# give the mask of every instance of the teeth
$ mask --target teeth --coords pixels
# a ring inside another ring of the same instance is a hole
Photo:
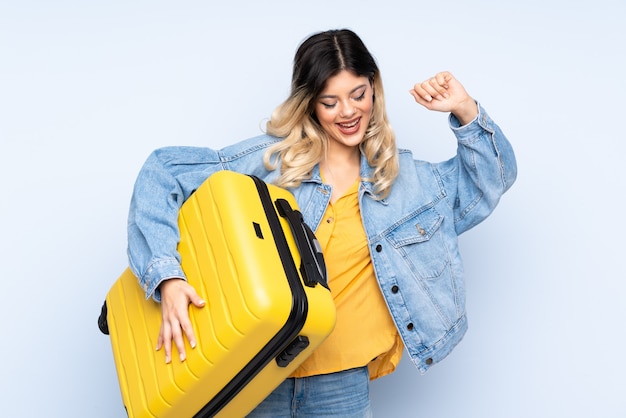
[[[349,124],[340,124],[342,127],[349,128],[356,126],[356,125],[359,121],[359,119],[356,120]]]

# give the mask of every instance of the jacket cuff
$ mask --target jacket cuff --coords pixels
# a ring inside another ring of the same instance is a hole
[[[161,297],[158,287],[163,281],[175,278],[186,280],[186,278],[178,260],[173,258],[171,259],[160,259],[150,264],[143,275],[140,280],[140,284],[145,293],[147,300],[151,297],[156,301],[160,303]]]
[[[451,113],[449,116],[449,125],[459,141],[466,141],[474,139],[485,131],[493,133],[495,130],[495,123],[480,104],[476,101],[478,109],[478,114],[472,121],[465,125],[461,125],[460,121]]]

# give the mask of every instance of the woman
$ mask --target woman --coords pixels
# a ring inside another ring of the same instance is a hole
[[[335,330],[301,367],[252,412],[251,416],[290,416],[305,415],[362,417],[370,415],[368,381],[393,372],[404,348],[421,373],[447,356],[466,331],[463,272],[456,236],[484,220],[516,178],[516,165],[512,147],[494,122],[449,72],[441,72],[410,90],[416,102],[430,110],[450,112],[449,123],[458,141],[458,152],[451,160],[436,164],[414,160],[410,151],[398,150],[386,115],[382,82],[376,62],[357,35],[348,30],[332,30],[312,35],[301,44],[295,56],[290,97],[274,111],[267,125],[267,134],[220,149],[173,147],[156,150],[146,162],[137,179],[129,217],[129,256],[131,266],[147,295],[162,303],[163,321],[156,349],[164,349],[166,362],[171,361],[172,342],[185,361],[184,337],[194,348],[196,339],[188,318],[188,304],[202,307],[204,303],[185,280],[176,250],[178,210],[187,197],[213,172],[225,169],[252,174],[292,191],[306,220],[322,244],[338,318]]]

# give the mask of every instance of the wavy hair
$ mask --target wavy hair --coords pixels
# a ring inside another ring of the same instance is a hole
[[[369,125],[360,146],[360,150],[374,170],[372,178],[362,180],[373,182],[376,198],[381,199],[387,196],[398,173],[398,155],[394,134],[388,120],[385,107],[383,87],[379,69],[374,59],[358,36],[350,30],[342,29],[322,32],[312,35],[301,43],[294,58],[291,92],[288,98],[274,110],[266,126],[266,133],[284,139],[268,149],[264,157],[265,166],[272,170],[280,166],[280,175],[274,183],[283,187],[298,187],[302,181],[311,177],[313,169],[323,158],[328,149],[329,137],[320,124],[315,114],[315,101],[325,87],[327,80],[345,69],[359,77],[364,76],[368,78],[374,90],[374,104]]]

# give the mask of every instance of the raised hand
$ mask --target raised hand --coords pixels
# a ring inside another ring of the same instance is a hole
[[[415,84],[410,91],[416,102],[430,110],[445,112],[450,112],[456,116],[463,125],[472,121],[478,113],[478,109],[475,100],[467,93],[465,89],[450,72],[444,71],[436,74],[432,77],[420,83]]]

